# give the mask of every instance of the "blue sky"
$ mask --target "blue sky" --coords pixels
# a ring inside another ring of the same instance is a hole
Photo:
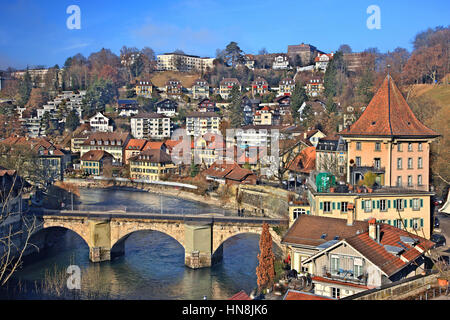
[[[2,0],[0,15],[0,70],[10,66],[17,68],[38,65],[52,66],[56,64],[63,65],[66,58],[78,53],[88,56],[104,47],[118,54],[122,46],[151,47],[157,54],[172,51],[178,48],[189,54],[204,56],[215,56],[216,48],[223,48],[231,41],[236,41],[246,53],[257,53],[263,46],[270,52],[286,52],[288,44],[311,43],[324,52],[334,51],[343,43],[349,44],[355,52],[377,46],[382,53],[400,46],[412,50],[411,42],[417,32],[440,25],[449,26],[450,1],[444,0],[417,1],[413,0],[384,1],[378,0],[326,0],[314,1],[230,0],[222,1],[188,0],[173,1],[133,0],[124,1],[86,0],[38,0]],[[81,10],[81,30],[70,30],[65,26],[69,15],[65,12],[69,5],[78,5]],[[369,16],[366,11],[370,5],[378,5],[381,11],[381,29],[369,30],[365,24]]]

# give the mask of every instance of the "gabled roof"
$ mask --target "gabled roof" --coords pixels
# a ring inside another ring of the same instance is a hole
[[[291,171],[306,173],[310,173],[311,171],[315,169],[316,152],[316,148],[313,146],[304,149],[295,157],[291,163],[289,163],[288,168]]]
[[[143,139],[130,139],[125,149],[128,150],[142,150],[146,144],[147,142],[147,140]]]
[[[339,133],[343,136],[394,136],[417,137],[437,137],[439,134],[425,126],[417,119],[391,77],[387,75],[379,89],[357,121],[348,128]]]
[[[429,240],[389,225],[383,223],[379,223],[380,231],[380,239],[379,243],[369,236],[369,231],[348,237],[308,258],[304,262],[306,263],[324,253],[330,251],[344,243],[351,247],[381,270],[388,278],[395,274],[421,256],[425,251],[434,247],[434,243]],[[402,237],[414,238],[417,244],[413,245],[402,241]],[[388,251],[389,246],[397,247],[401,249],[398,254],[394,254]]]
[[[347,226],[347,219],[334,218],[309,215],[300,215],[282,239],[282,243],[286,243],[296,245],[303,245],[315,247],[319,246],[334,239],[337,235],[341,239],[343,239],[354,236],[358,232],[362,233],[368,231],[368,223],[364,221],[354,221],[352,226]]]
[[[239,292],[232,296],[229,300],[252,300],[246,293],[246,292],[242,290],[242,291]]]
[[[101,150],[91,150],[87,152],[81,157],[82,162],[83,161],[99,161],[106,157],[109,158],[113,158],[113,156],[109,153],[105,151]]]
[[[156,163],[171,163],[171,157],[165,152],[159,149],[147,149],[143,151],[140,154],[130,158],[129,161],[149,162]]]

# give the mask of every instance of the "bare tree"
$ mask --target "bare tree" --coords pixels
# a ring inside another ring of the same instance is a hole
[[[21,266],[23,257],[25,252],[30,246],[34,246],[30,241],[31,236],[38,226],[36,217],[24,215],[22,210],[23,206],[22,200],[22,196],[30,186],[23,178],[18,175],[16,170],[10,170],[0,167],[0,179],[1,183],[0,198],[1,209],[0,216],[0,286],[5,285],[17,269]]]

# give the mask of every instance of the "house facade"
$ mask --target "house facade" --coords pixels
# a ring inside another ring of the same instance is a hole
[[[113,132],[113,127],[109,118],[105,116],[100,112],[99,112],[88,120],[92,131],[95,132]]]
[[[169,99],[164,99],[156,103],[156,107],[157,111],[158,114],[162,114],[168,117],[173,117],[177,114],[178,104],[178,103],[173,100]]]
[[[130,166],[130,177],[132,180],[147,181],[147,182],[154,181],[158,181],[162,179],[165,175],[170,174],[175,174],[177,171],[177,166],[171,162],[171,157],[167,153],[159,149],[147,149],[142,152],[138,155],[130,158],[129,160]]]
[[[105,166],[111,165],[114,157],[106,151],[100,150],[92,150],[87,152],[80,158],[81,164],[80,169],[89,175],[100,176],[103,174],[103,170]]]
[[[240,82],[235,78],[225,78],[220,81],[219,89],[219,93],[222,98],[226,100],[230,98],[231,91],[233,87],[233,86],[237,86],[240,92],[242,89]]]
[[[208,82],[202,79],[197,79],[194,83],[192,87],[192,96],[194,99],[198,99],[209,98],[210,88]]]
[[[269,87],[268,83],[265,79],[261,77],[257,77],[251,84],[252,95],[255,96],[256,94],[261,95],[263,95],[269,92]]]
[[[287,55],[283,54],[280,54],[275,56],[272,64],[272,68],[276,70],[284,70],[289,68],[289,60]]]
[[[131,134],[124,132],[117,132],[109,133],[101,132],[97,132],[90,135],[84,142],[81,146],[81,152],[80,156],[83,157],[84,154],[92,150],[102,150],[107,152],[114,157],[113,164],[121,165],[124,158],[124,150],[128,142],[131,138]]]
[[[293,92],[295,88],[295,82],[293,79],[289,78],[285,78],[281,80],[280,79],[279,86],[278,96],[290,96]]]
[[[135,91],[137,96],[141,96],[147,98],[151,98],[153,93],[153,86],[152,82],[148,79],[144,79],[140,80],[136,80],[135,85]]]

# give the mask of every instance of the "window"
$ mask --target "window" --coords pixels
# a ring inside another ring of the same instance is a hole
[[[305,209],[299,208],[295,208],[293,211],[293,219],[295,220],[297,219],[299,215],[306,214],[306,213]]]
[[[387,211],[387,207],[386,202],[388,202],[384,199],[382,200],[380,200],[380,211]]]
[[[402,152],[402,145],[403,144],[399,143],[397,145],[397,150],[398,152]]]
[[[361,142],[356,142],[356,150],[361,150]]]
[[[416,230],[420,229],[421,223],[421,219],[419,218],[412,218],[410,224],[411,222],[411,227],[415,230]]]
[[[412,143],[408,143],[408,151],[411,152],[413,151],[413,144]]]
[[[334,256],[333,254],[330,259],[330,268],[331,274],[337,274],[339,271],[339,256]]]
[[[423,168],[423,161],[422,157],[419,157],[418,160],[418,168],[421,169]]]
[[[356,157],[356,166],[359,167],[361,166],[361,157]]]
[[[363,204],[365,212],[371,212],[372,210],[372,201],[370,200],[363,200]]]
[[[348,202],[341,202],[341,212],[343,213],[347,213],[348,211]]]
[[[382,168],[381,167],[381,159],[379,158],[375,158],[374,161],[374,167],[378,169]]]
[[[378,142],[376,142],[375,145],[375,151],[381,151],[381,144]]]
[[[363,275],[363,260],[360,258],[355,258],[354,261],[354,277],[357,278]]]
[[[331,212],[331,202],[327,201],[323,203],[324,205],[323,211],[326,212]]]
[[[413,169],[413,159],[412,158],[408,158],[408,169]]]
[[[396,222],[396,226],[397,228],[402,229],[406,227],[404,224],[404,221],[401,219],[397,219],[395,220]]]
[[[412,177],[410,174],[408,177],[408,187],[412,187],[413,186],[413,182]]]
[[[418,185],[421,186],[423,185],[422,176],[423,175],[418,175]]]
[[[422,199],[414,198],[416,199],[412,199],[412,206],[413,210],[420,210],[420,200]]]
[[[397,161],[397,169],[402,169],[402,158],[398,158]]]
[[[402,185],[402,177],[400,176],[397,177],[397,181],[396,185],[397,187],[401,187]]]
[[[340,299],[340,288],[336,288],[332,287],[331,290],[332,288],[332,297],[336,299]]]
[[[403,210],[404,206],[404,204],[403,199],[396,199],[394,202],[394,208],[398,209],[399,210]]]
[[[418,151],[423,151],[423,148],[422,143],[418,143]]]

